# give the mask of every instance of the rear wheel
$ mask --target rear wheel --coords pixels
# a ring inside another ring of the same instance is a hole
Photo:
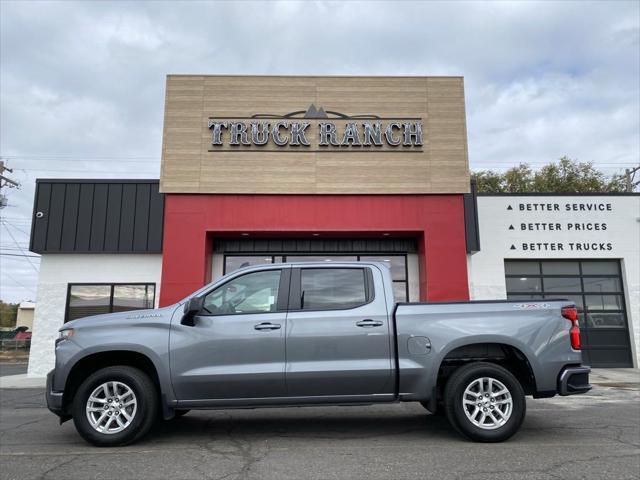
[[[518,431],[524,419],[526,410],[526,400],[522,387],[516,378],[507,370],[497,365],[479,362],[459,368],[452,374],[445,388],[445,407],[447,418],[454,428],[467,437],[475,441],[484,442],[498,442],[506,440]]]
[[[96,371],[81,384],[76,393],[72,409],[74,424],[80,435],[87,441],[97,446],[116,446],[129,444],[139,439],[149,431],[157,415],[158,409],[157,391],[151,379],[143,372],[135,368],[126,366],[113,366]]]

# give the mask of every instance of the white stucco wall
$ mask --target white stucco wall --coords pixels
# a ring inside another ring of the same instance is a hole
[[[37,296],[28,371],[28,376],[43,376],[54,367],[54,342],[58,335],[58,330],[64,322],[68,283],[136,283],[140,282],[156,284],[156,306],[159,298],[161,270],[161,255],[157,254],[46,254],[41,256]]]
[[[470,295],[472,299],[506,299],[504,259],[620,259],[621,263],[634,363],[637,368],[640,349],[640,196],[560,196],[478,196],[478,211],[481,251],[468,257]],[[584,230],[590,223],[592,230]],[[599,224],[600,230],[595,230],[595,224]],[[547,230],[552,223],[554,230]],[[587,251],[584,244],[590,246]],[[576,231],[576,226],[583,227]]]

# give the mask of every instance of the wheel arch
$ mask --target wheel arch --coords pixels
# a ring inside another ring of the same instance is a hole
[[[512,338],[493,335],[477,337],[463,338],[451,342],[444,348],[440,350],[438,359],[434,364],[432,383],[436,392],[436,399],[441,395],[447,380],[453,371],[459,367],[473,362],[482,361],[497,364],[509,370],[520,382],[527,395],[533,395],[537,393],[536,373],[539,367],[534,353],[526,345],[514,342]]]
[[[77,359],[69,370],[65,383],[63,398],[63,411],[68,414],[70,411],[72,403],[78,388],[85,379],[94,372],[106,367],[120,365],[133,367],[142,371],[147,374],[155,386],[160,399],[162,399],[164,391],[160,372],[156,364],[149,355],[132,349],[115,348],[89,352]]]

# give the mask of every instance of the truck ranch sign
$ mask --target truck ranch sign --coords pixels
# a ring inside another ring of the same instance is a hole
[[[181,75],[168,75],[167,82],[162,150],[161,191],[165,193],[310,194],[439,194],[468,193],[469,177],[463,79],[459,77],[368,77]]]
[[[394,120],[387,122],[347,122],[342,125],[328,121],[320,121],[314,126],[317,130],[314,135],[309,135],[311,122],[280,120],[270,122],[264,121],[230,121],[209,119],[208,127],[211,131],[211,144],[214,149],[226,146],[238,147],[245,146],[264,146],[271,143],[278,147],[323,147],[328,150],[334,147],[400,147],[421,148],[423,144],[422,135],[422,122]],[[316,144],[311,144],[314,139]]]

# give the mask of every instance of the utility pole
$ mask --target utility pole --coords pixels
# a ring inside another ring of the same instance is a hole
[[[640,180],[634,181],[635,179],[636,173],[640,172],[640,166],[630,169],[625,169],[625,182],[626,186],[625,191],[628,192],[633,192],[638,185],[640,185]]]
[[[2,191],[3,187],[13,188],[17,188],[20,186],[19,183],[5,176],[4,177],[4,172],[13,173],[13,170],[5,166],[5,162],[0,159],[0,209],[6,208],[7,203],[7,199],[6,195]]]

